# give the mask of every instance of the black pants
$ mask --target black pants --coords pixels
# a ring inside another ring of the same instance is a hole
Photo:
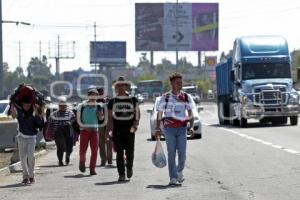
[[[57,148],[57,157],[59,161],[62,161],[64,152],[66,152],[66,156],[69,157],[73,150],[73,137],[71,134],[70,127],[68,126],[61,126],[63,127],[59,127],[56,129],[54,137]]]
[[[125,175],[125,169],[124,152],[125,150],[126,160],[126,166],[128,169],[132,169],[133,165],[134,155],[134,151],[135,135],[134,133],[130,133],[129,129],[119,130],[115,130],[114,128],[113,135],[114,133],[114,137],[113,139],[116,152],[117,162],[117,167],[119,175]]]

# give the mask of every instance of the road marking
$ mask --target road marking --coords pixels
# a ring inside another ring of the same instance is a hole
[[[226,131],[239,136],[243,138],[257,142],[276,149],[279,149],[291,154],[299,154],[300,156],[300,152],[292,149],[286,148],[280,145],[277,145],[267,141],[265,141],[261,139],[250,136],[246,134],[241,133],[237,131],[222,127],[219,127],[219,129]],[[203,125],[208,126],[210,125],[207,123],[203,123]]]

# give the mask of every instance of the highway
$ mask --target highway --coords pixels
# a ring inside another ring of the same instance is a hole
[[[298,200],[300,195],[300,137],[299,126],[281,126],[261,125],[251,120],[248,128],[241,128],[229,126],[218,126],[217,109],[216,104],[208,103],[203,104],[204,109],[201,113],[203,127],[202,140],[188,140],[187,158],[186,167],[184,173],[186,180],[181,186],[173,187],[167,186],[169,182],[167,168],[159,169],[154,167],[151,161],[151,154],[156,143],[150,140],[149,114],[145,110],[153,105],[146,103],[141,106],[142,114],[142,120],[136,136],[136,142],[134,168],[134,174],[132,179],[122,184],[117,183],[117,172],[115,165],[108,167],[97,167],[98,176],[91,176],[78,172],[78,145],[71,157],[71,165],[57,168],[56,152],[52,149],[44,156],[37,160],[36,178],[37,182],[33,185],[25,187],[19,184],[21,180],[21,173],[16,173],[0,177],[0,200],[29,199],[58,199],[62,200],[87,199],[134,199],[157,200],[164,199],[169,200],[178,199],[192,200],[196,199],[211,200],[257,200]]]

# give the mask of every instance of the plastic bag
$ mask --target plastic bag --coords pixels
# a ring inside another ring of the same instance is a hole
[[[161,168],[165,167],[167,164],[166,157],[164,153],[162,145],[159,139],[156,143],[155,149],[153,153],[152,154],[152,162],[156,167]]]

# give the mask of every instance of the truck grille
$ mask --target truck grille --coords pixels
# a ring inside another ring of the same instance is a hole
[[[274,106],[278,106],[287,104],[288,98],[286,90],[286,86],[274,86],[272,87],[258,87],[254,89],[255,103],[260,104]]]

